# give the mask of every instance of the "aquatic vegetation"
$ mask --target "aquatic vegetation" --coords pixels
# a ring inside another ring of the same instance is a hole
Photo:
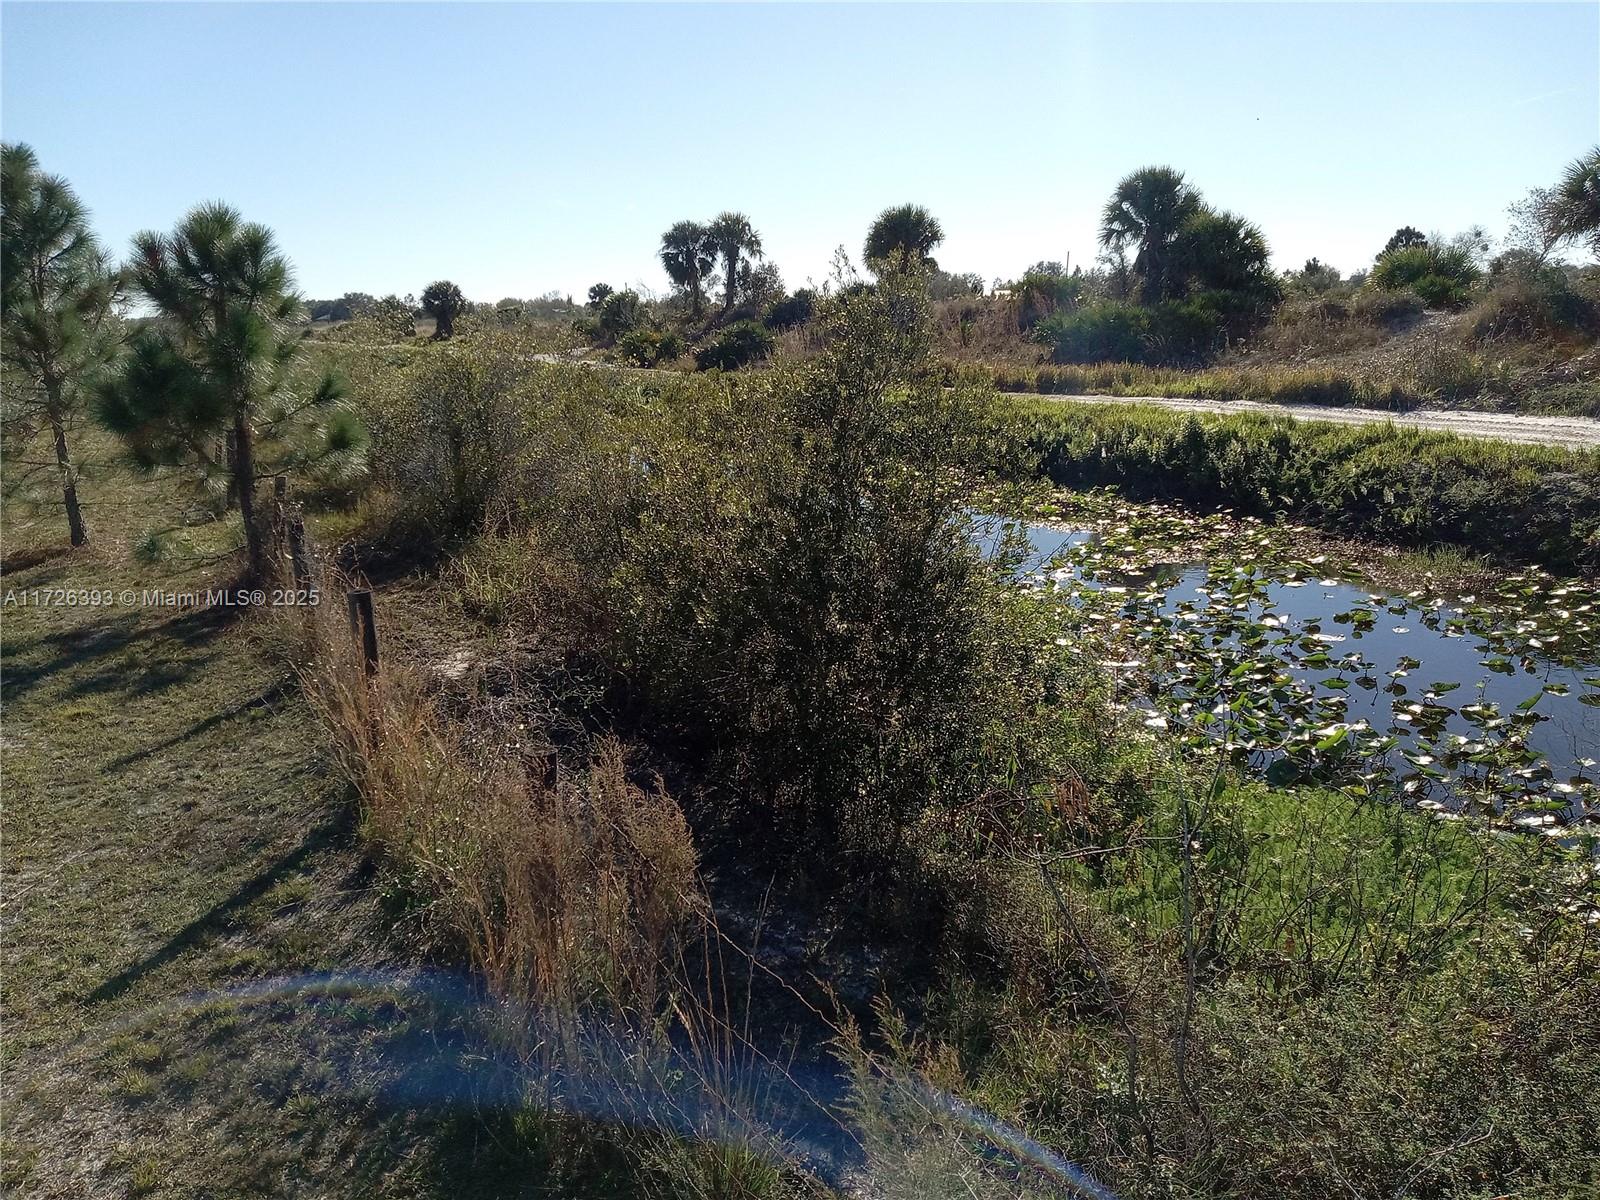
[[[1502,826],[1546,832],[1576,846],[1593,836],[1600,798],[1595,756],[1600,743],[1600,589],[1530,568],[1477,584],[1470,594],[1431,584],[1396,593],[1361,585],[1332,560],[1259,520],[1127,504],[1105,494],[1064,497],[1064,506],[1093,530],[1037,525],[1028,530],[1035,552],[1023,580],[1052,601],[1062,642],[1088,647],[1116,681],[1117,703],[1142,711],[1147,726],[1194,755],[1211,754],[1220,745],[1235,764],[1280,786],[1336,787],[1355,798],[1397,796],[1416,808],[1448,815],[1469,813]]]

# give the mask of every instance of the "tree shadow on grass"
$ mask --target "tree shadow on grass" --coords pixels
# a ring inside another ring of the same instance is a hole
[[[124,691],[135,696],[151,694],[202,672],[219,654],[215,650],[187,656],[181,664],[157,660],[152,653],[139,670],[131,672],[123,656],[141,646],[153,649],[166,642],[177,652],[201,650],[240,619],[245,609],[227,606],[212,606],[181,613],[153,624],[144,623],[138,611],[125,612],[103,622],[42,633],[18,645],[14,641],[6,647],[7,664],[0,685],[0,694],[7,703],[16,702],[51,678],[104,658],[116,658],[113,663],[89,670],[65,689],[65,696],[75,698]],[[41,657],[39,664],[14,665],[16,658]]]
[[[70,553],[71,547],[65,542],[45,545],[25,547],[11,552],[0,559],[0,577],[12,575],[19,572],[26,571],[61,558]],[[36,585],[41,581],[32,581]]]
[[[106,770],[110,772],[121,771],[134,764],[174,748],[191,739],[199,737],[237,718],[256,711],[270,708],[295,694],[297,690],[296,679],[287,676],[269,685],[253,696],[197,722],[180,732],[144,748],[121,756],[107,764]]]
[[[314,856],[347,840],[352,832],[351,813],[341,805],[336,811],[310,829],[296,848],[281,856],[242,885],[231,895],[215,904],[175,933],[157,949],[106,980],[83,998],[86,1004],[99,1004],[118,998],[147,976],[228,929],[234,916],[264,895],[278,883],[303,869]]]

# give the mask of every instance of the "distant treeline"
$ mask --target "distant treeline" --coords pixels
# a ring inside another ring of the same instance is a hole
[[[379,298],[363,292],[351,292],[332,300],[309,300],[304,303],[311,321],[344,321],[375,314],[383,300],[398,300],[416,317],[429,315],[422,303],[413,295]],[[570,320],[581,307],[568,296],[558,291],[551,291],[531,299],[508,297],[492,303],[465,303],[463,312],[490,311],[511,312],[532,319]]]

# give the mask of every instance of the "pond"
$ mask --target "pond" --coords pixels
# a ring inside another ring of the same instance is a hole
[[[1137,557],[1124,553],[1131,539],[1085,529],[978,518],[978,540],[992,553],[1006,533],[1026,536],[1017,575],[1025,584],[1055,599],[1064,642],[1091,647],[1117,681],[1119,695],[1152,728],[1197,751],[1223,743],[1238,760],[1278,784],[1305,782],[1402,795],[1419,807],[1450,815],[1471,811],[1507,825],[1568,839],[1600,819],[1600,666],[1600,596],[1577,582],[1510,573],[1491,596],[1373,591],[1330,568],[1323,559],[1260,552],[1272,535],[1247,525],[1234,555],[1212,538],[1203,559],[1180,533]]]

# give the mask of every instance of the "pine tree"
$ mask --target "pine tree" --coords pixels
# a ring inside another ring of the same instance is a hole
[[[113,304],[118,281],[88,224],[87,211],[69,185],[59,177],[41,173],[35,153],[24,144],[0,147],[0,188],[3,192],[3,216],[0,220],[0,279],[4,280],[0,314],[4,363],[8,377],[8,431],[28,439],[44,424],[51,430],[72,546],[83,546],[89,538],[77,491],[78,477],[68,440],[95,377],[115,351]]]
[[[99,417],[122,438],[140,466],[193,465],[207,478],[224,477],[242,517],[252,579],[269,576],[265,528],[256,502],[259,479],[296,470],[348,473],[363,466],[364,437],[357,422],[342,404],[342,389],[331,375],[306,372],[301,366],[302,339],[289,323],[299,309],[288,262],[265,225],[244,222],[236,210],[215,202],[193,209],[170,235],[144,232],[135,238],[135,256],[128,269],[132,284],[159,316],[133,339],[124,370],[100,389]]]

